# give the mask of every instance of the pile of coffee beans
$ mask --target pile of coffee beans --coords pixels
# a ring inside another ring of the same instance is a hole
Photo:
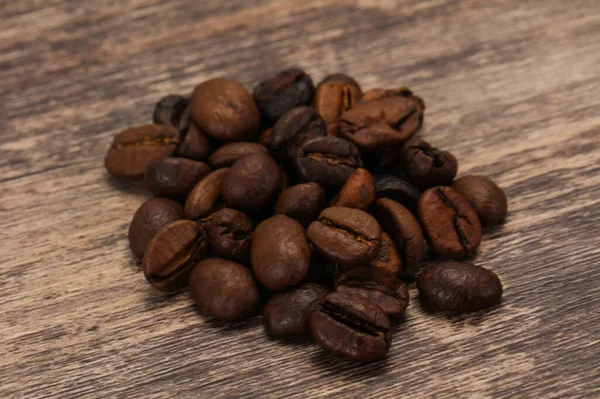
[[[309,74],[294,67],[259,83],[252,94],[240,83],[219,77],[197,85],[190,96],[170,95],[157,102],[151,124],[128,129],[115,136],[104,162],[109,173],[122,179],[142,180],[154,197],[142,204],[133,217],[129,230],[130,249],[141,262],[146,280],[159,291],[177,292],[189,287],[193,299],[203,315],[235,323],[262,312],[267,334],[275,338],[308,336],[334,355],[357,361],[374,361],[385,356],[392,342],[392,326],[402,321],[409,302],[408,284],[416,279],[421,303],[429,311],[474,312],[500,303],[503,285],[493,272],[470,263],[482,239],[482,227],[503,223],[507,212],[507,200],[503,190],[485,176],[464,176],[455,180],[458,168],[456,157],[413,135],[422,127],[426,103],[407,88],[363,90],[353,78],[340,73],[327,76],[315,87]]]

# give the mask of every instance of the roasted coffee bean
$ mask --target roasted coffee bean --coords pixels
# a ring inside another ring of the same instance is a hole
[[[406,87],[398,87],[400,88],[388,89],[376,88],[365,92],[361,98],[360,103],[366,103],[376,101],[387,98],[394,97],[408,97],[412,98],[416,102],[417,102],[422,112],[425,108],[425,104],[421,97],[416,96]]]
[[[307,231],[308,238],[314,247],[328,259],[345,267],[354,267],[366,264],[376,256],[381,246],[381,229],[375,218],[361,210],[343,207],[327,208],[321,213],[317,221],[311,223]]]
[[[211,258],[198,263],[193,269],[190,278],[190,286],[191,296],[201,312],[206,315],[218,319],[233,322],[241,321],[255,315],[258,311],[260,306],[260,294],[258,285],[249,269],[235,262],[216,258]]]
[[[311,318],[311,333],[316,342],[327,351],[337,356],[354,361],[366,362],[375,361],[383,358],[391,346],[392,337],[390,320],[381,308],[363,296],[346,292],[334,292],[325,297],[318,310],[314,312]]]
[[[366,210],[370,207],[375,198],[375,183],[373,177],[365,168],[357,168],[350,176],[337,195],[333,199],[329,205],[331,207],[345,207]]]
[[[376,199],[373,208],[373,213],[383,228],[393,239],[402,257],[403,264],[410,266],[417,264],[421,258],[423,254],[425,242],[422,230],[417,220],[408,209],[397,202],[387,198]]]
[[[504,191],[491,180],[485,176],[473,175],[460,177],[452,183],[452,187],[466,198],[476,211],[483,226],[491,226],[501,224],[505,219],[507,211],[507,199]]]
[[[396,92],[394,96],[387,96],[371,101],[362,101],[341,115],[340,122],[340,137],[346,138],[363,150],[372,151],[380,151],[390,147],[398,146],[410,138],[422,125],[424,108],[421,100],[414,96],[409,90]]]
[[[236,161],[245,156],[254,154],[260,152],[265,154],[269,153],[266,147],[258,143],[246,142],[237,142],[235,143],[226,144],[217,150],[209,157],[208,162],[213,168],[217,169],[232,166]]]
[[[321,301],[330,291],[322,285],[308,283],[292,289],[277,293],[268,300],[263,311],[263,318],[267,332],[270,336],[278,338],[283,338],[299,336],[310,336],[310,318],[313,312],[318,309]]]
[[[408,141],[403,147],[401,155],[402,166],[407,176],[412,183],[423,190],[440,185],[447,185],[451,184],[458,170],[458,164],[456,158],[450,153],[446,151],[440,151],[422,139],[416,138]]]
[[[418,214],[425,233],[435,253],[442,257],[451,258],[463,258],[474,253],[481,242],[481,224],[476,212],[464,197],[451,187],[440,186],[429,189],[423,193],[418,204]]]
[[[187,220],[179,220],[170,223],[157,232],[148,245],[142,264],[145,277],[156,289],[166,292],[172,292],[185,288],[188,284],[189,275],[194,265],[206,257],[207,253],[207,235],[205,229],[197,223]]]
[[[397,247],[390,235],[384,232],[382,235],[381,247],[375,258],[369,262],[369,267],[384,271],[398,277],[402,271],[402,259]]]
[[[327,190],[333,192],[339,190],[348,179],[355,169],[362,166],[359,150],[352,143],[337,137],[327,136],[314,138],[304,142],[297,151],[294,161],[294,165],[300,179],[306,182],[317,182]]]
[[[274,76],[260,83],[254,90],[254,98],[259,109],[268,121],[275,123],[281,116],[292,108],[310,104],[313,98],[314,92],[314,86],[311,77],[299,68],[293,68],[281,72]]]
[[[376,187],[376,198],[389,198],[399,203],[414,213],[416,213],[417,205],[421,192],[417,187],[405,180],[393,175],[381,174],[383,175],[374,175],[374,179]]]
[[[148,166],[144,179],[145,186],[156,196],[161,196],[175,199],[184,200],[197,183],[203,178],[211,172],[211,168],[203,162],[199,162],[184,158],[168,158],[157,159]]]
[[[156,124],[170,125],[176,127],[181,132],[185,132],[187,129],[190,121],[189,106],[189,99],[179,95],[168,95],[160,100],[156,105],[153,115],[153,122]]]
[[[274,210],[274,214],[284,214],[300,223],[307,228],[309,224],[317,219],[320,213],[326,206],[326,195],[324,190],[318,183],[303,183],[288,188],[283,191],[279,197]]]
[[[318,84],[317,89],[321,86],[327,82],[334,81],[338,81],[342,82],[351,87],[359,94],[358,97],[362,97],[362,90],[360,84],[356,80],[349,76],[345,74],[341,73],[336,73],[325,76],[322,81]]]
[[[250,212],[260,212],[273,205],[282,189],[283,177],[280,168],[273,158],[266,154],[262,153],[256,153],[239,159],[231,168],[229,173],[224,177],[222,185],[222,192],[225,203],[228,207],[243,210]]]
[[[252,237],[251,256],[252,269],[261,283],[269,290],[279,290],[296,285],[303,281],[308,272],[311,258],[311,252],[302,226],[294,220],[284,215],[276,215],[259,224],[254,232]]]
[[[148,244],[154,236],[161,228],[174,221],[179,220],[184,218],[183,207],[176,202],[165,198],[151,198],[142,204],[135,213],[130,225],[128,233],[128,237],[131,249],[133,253],[138,259],[142,259],[145,253]]]
[[[420,299],[425,308],[430,311],[447,311],[465,313],[481,310],[500,303],[503,292],[503,287],[497,275],[490,270],[469,263],[449,262],[443,262],[431,265],[422,270],[418,277],[417,283]]]
[[[251,94],[239,83],[228,79],[216,78],[207,81],[197,86],[192,93],[191,101],[192,117],[195,123],[208,135],[217,139],[227,141],[251,140],[258,132],[260,119],[258,111]]]
[[[185,218],[197,221],[202,224],[206,225],[214,215],[215,212],[223,206],[222,191],[222,182],[224,178],[229,172],[230,168],[224,168],[213,171],[197,183],[188,196],[184,209]]]
[[[205,135],[196,125],[192,123],[187,132],[177,151],[178,156],[199,161],[206,161],[211,153],[212,149],[210,142]]]
[[[253,225],[248,216],[236,210],[225,208],[215,213],[208,226],[208,233],[210,249],[213,253],[222,258],[236,261],[241,263],[248,264],[250,259],[251,237]]]
[[[298,148],[303,142],[312,138],[325,136],[327,132],[325,122],[319,114],[311,107],[296,107],[285,113],[277,122],[271,130],[269,148],[281,158],[293,158]]]
[[[157,159],[172,155],[175,151],[180,141],[180,134],[178,130],[172,126],[153,124],[155,125],[146,125],[128,129],[115,136],[105,159],[105,166],[109,173],[114,176],[127,179],[142,179],[149,164],[153,161]]]
[[[339,129],[339,122],[341,114],[352,108],[360,99],[360,90],[351,85],[348,85],[340,81],[329,81],[320,85],[315,94],[313,105],[318,114],[322,116],[326,124],[328,135],[337,136]]]
[[[409,296],[407,286],[393,275],[384,271],[367,267],[358,267],[349,270],[343,271],[338,278],[336,284],[336,292],[348,292],[364,296],[377,305],[392,319],[402,318],[409,303]]]

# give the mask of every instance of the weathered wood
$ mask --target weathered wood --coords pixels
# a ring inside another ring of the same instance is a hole
[[[498,397],[555,398],[600,396],[600,310],[600,244],[600,4],[597,0],[481,1],[426,0],[299,1],[295,0],[115,1],[4,0],[0,2],[0,257],[0,398],[160,398],[183,397],[228,398],[417,398]],[[223,74],[251,86],[273,72],[294,64],[303,66],[318,80],[328,73],[342,71],[356,77],[365,88],[407,85],[427,101],[426,123],[421,134],[433,143],[453,152],[459,160],[460,174],[483,173],[497,181],[508,193],[510,212],[506,225],[487,232],[477,261],[499,274],[505,286],[504,304],[489,313],[450,318],[422,312],[414,287],[406,322],[396,328],[392,350],[385,361],[365,366],[336,360],[306,342],[286,344],[266,339],[259,317],[236,328],[201,317],[186,294],[164,298],[148,286],[129,252],[126,234],[131,215],[148,194],[139,186],[107,178],[102,160],[114,132],[149,121],[154,102],[166,93],[189,92],[196,83]]]

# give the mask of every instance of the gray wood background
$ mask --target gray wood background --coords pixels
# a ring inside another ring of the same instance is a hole
[[[490,398],[600,398],[600,2],[596,0],[415,1],[369,0],[350,1],[264,0],[160,1],[156,0],[0,0],[0,369],[0,398]],[[250,87],[265,76],[293,64],[305,67],[317,82],[327,73],[345,71],[358,79],[365,88],[408,85],[428,102],[423,137],[458,156],[461,174],[484,173],[498,182],[509,195],[510,213],[506,225],[486,233],[477,263],[495,270],[506,287],[503,305],[490,313],[451,318],[423,314],[414,287],[406,322],[395,329],[393,346],[386,360],[366,366],[335,360],[307,342],[286,344],[266,339],[259,318],[235,327],[208,320],[197,313],[188,294],[165,297],[150,289],[129,251],[126,234],[132,214],[147,195],[139,184],[120,183],[107,177],[102,162],[113,133],[149,121],[155,100],[167,93],[185,93],[202,80],[221,75],[238,79]]]

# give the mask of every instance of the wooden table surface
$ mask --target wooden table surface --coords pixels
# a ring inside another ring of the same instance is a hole
[[[429,398],[537,398],[600,397],[600,2],[596,0],[417,1],[369,0],[350,1],[264,0],[157,1],[0,0],[0,398]],[[384,361],[363,365],[336,360],[308,342],[281,343],[266,339],[259,317],[237,327],[209,320],[198,314],[187,293],[166,297],[150,289],[128,248],[127,228],[134,211],[148,196],[141,186],[109,179],[102,162],[113,133],[149,121],[155,100],[168,93],[186,93],[204,79],[222,75],[240,80],[249,87],[274,72],[293,65],[303,65],[317,82],[327,73],[343,71],[357,78],[366,88],[408,85],[428,103],[422,136],[459,158],[459,174],[484,173],[507,191],[510,211],[506,225],[486,233],[477,262],[497,272],[505,286],[504,304],[488,313],[456,317],[424,314],[413,286],[406,322],[396,328],[391,351]]]

